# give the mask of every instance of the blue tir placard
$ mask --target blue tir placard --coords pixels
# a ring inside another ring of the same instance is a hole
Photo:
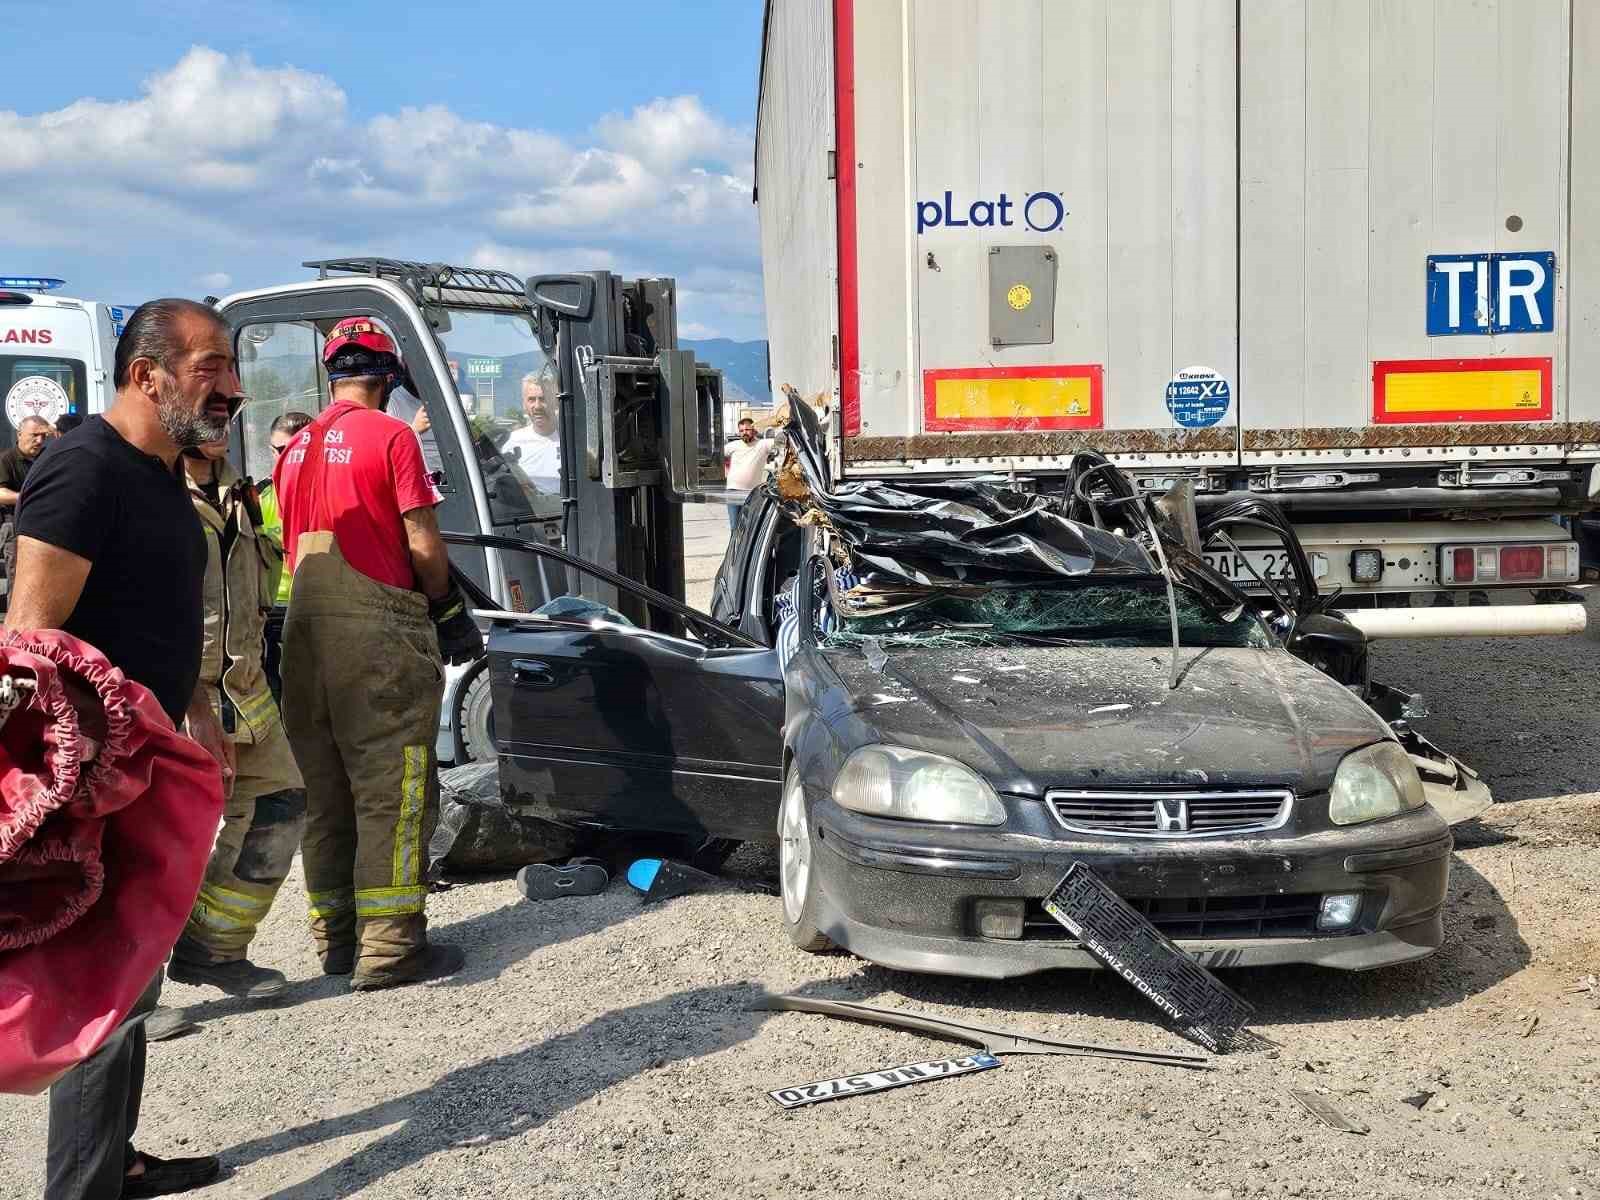
[[[1555,254],[1551,252],[1509,252],[1430,255],[1427,260],[1426,315],[1428,336],[1489,335],[1504,333],[1551,333],[1555,327]]]
[[[1190,367],[1176,373],[1166,387],[1165,402],[1177,426],[1194,429],[1214,427],[1227,416],[1231,405],[1231,389],[1227,379],[1211,369],[1202,367]]]

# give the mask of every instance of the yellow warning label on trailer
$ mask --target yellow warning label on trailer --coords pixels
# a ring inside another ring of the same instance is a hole
[[[1100,428],[1102,424],[1102,367],[1089,365],[930,370],[924,373],[924,428],[929,431],[978,430],[1036,430]]]
[[[1549,420],[1553,414],[1550,358],[1520,359],[1430,360],[1381,361],[1374,364],[1374,419],[1376,423],[1433,423]]]

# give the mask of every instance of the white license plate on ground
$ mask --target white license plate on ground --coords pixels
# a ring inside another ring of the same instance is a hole
[[[1002,1066],[1001,1059],[986,1053],[977,1053],[960,1058],[930,1061],[770,1091],[768,1095],[783,1108],[790,1109],[855,1095],[865,1094]]]
[[[1241,588],[1262,590],[1262,585],[1257,578],[1257,574],[1275,582],[1292,576],[1292,561],[1287,553],[1280,550],[1246,550],[1241,553],[1225,552],[1206,552],[1203,556],[1207,564]],[[1310,554],[1314,579],[1320,580],[1326,576],[1328,567],[1327,559],[1322,554]]]

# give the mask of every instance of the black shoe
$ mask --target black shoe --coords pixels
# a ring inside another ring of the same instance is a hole
[[[153,1042],[169,1040],[198,1031],[200,1025],[188,1019],[182,1011],[165,1006],[158,1006],[148,1014],[145,1020],[145,1029],[147,1040]]]
[[[549,900],[565,896],[591,896],[603,892],[609,883],[609,875],[603,866],[592,860],[575,861],[561,868],[550,864],[533,864],[520,869],[516,877],[517,886],[526,899],[533,901]]]
[[[429,943],[424,949],[394,965],[369,971],[357,970],[352,976],[350,985],[351,991],[374,990],[429,981],[454,975],[464,964],[466,955],[460,947],[443,943]]]
[[[288,985],[282,972],[257,966],[245,959],[224,963],[204,964],[187,961],[174,957],[168,966],[167,975],[172,981],[191,985],[215,987],[229,995],[255,1000],[270,999],[283,993]]]
[[[221,1164],[217,1157],[211,1156],[164,1160],[140,1151],[136,1157],[145,1165],[141,1175],[125,1177],[121,1195],[123,1200],[162,1196],[187,1191],[210,1184],[220,1176]]]

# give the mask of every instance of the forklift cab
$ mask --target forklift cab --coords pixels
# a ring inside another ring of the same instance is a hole
[[[233,430],[232,460],[241,473],[261,481],[272,471],[271,425],[288,412],[317,415],[330,401],[321,355],[328,332],[345,316],[371,317],[392,336],[414,388],[394,394],[389,412],[414,424],[441,499],[437,512],[453,564],[481,607],[504,617],[534,613],[555,597],[572,594],[615,607],[642,626],[677,632],[679,618],[645,603],[638,594],[548,556],[517,549],[530,542],[559,548],[681,602],[683,595],[682,501],[724,501],[722,376],[677,346],[676,289],[671,279],[623,280],[607,272],[520,279],[505,272],[377,258],[348,258],[307,263],[317,278],[233,295],[216,304],[234,329],[243,390],[250,398]],[[494,740],[487,660],[448,671],[437,744],[439,760],[461,762],[493,756]],[[553,404],[557,424],[541,443],[523,417],[523,386],[531,375]],[[549,467],[559,457],[558,479]]]
[[[563,498],[547,479],[536,484],[519,464],[517,450],[505,444],[522,420],[522,380],[546,369],[522,280],[502,272],[380,259],[344,259],[307,263],[319,273],[315,279],[233,295],[216,305],[234,329],[242,386],[249,399],[233,429],[230,457],[240,472],[258,480],[269,478],[275,461],[269,437],[273,421],[293,411],[316,416],[331,400],[321,357],[327,333],[344,316],[368,316],[382,325],[394,340],[414,388],[395,392],[389,411],[414,426],[441,502],[437,508],[441,528],[458,532],[516,537],[560,546],[563,540]],[[505,555],[491,547],[451,545],[451,562],[506,611],[530,611],[566,589],[565,580],[534,556]]]

